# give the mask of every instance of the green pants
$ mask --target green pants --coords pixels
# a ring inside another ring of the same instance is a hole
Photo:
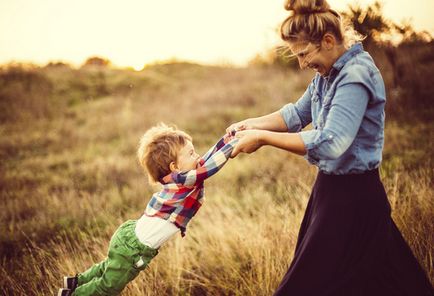
[[[89,295],[118,295],[130,281],[132,281],[149,263],[157,254],[157,250],[146,246],[139,242],[135,234],[135,230],[136,220],[129,220],[121,225],[112,237],[109,246],[108,257],[103,261],[93,266],[85,272],[78,275],[78,286],[73,294],[74,296]]]

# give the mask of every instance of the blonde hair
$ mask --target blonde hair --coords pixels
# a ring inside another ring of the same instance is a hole
[[[175,127],[166,126],[163,122],[146,131],[144,135],[141,137],[137,154],[140,164],[148,175],[149,182],[152,184],[159,182],[165,176],[170,173],[170,163],[177,161],[179,151],[187,144],[187,141],[192,141],[191,136],[184,132],[179,130]]]
[[[284,8],[291,13],[283,22],[280,30],[282,40],[290,42],[303,41],[307,41],[312,43],[319,44],[326,33],[332,33],[339,43],[343,43],[347,46],[350,46],[356,42],[363,39],[361,35],[357,33],[347,20],[344,20],[339,13],[332,9],[330,7],[326,0],[286,0]]]

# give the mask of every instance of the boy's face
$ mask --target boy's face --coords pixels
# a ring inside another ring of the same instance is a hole
[[[178,159],[175,165],[176,168],[181,171],[186,171],[196,169],[199,163],[200,157],[195,151],[194,147],[191,141],[187,141],[186,145],[179,151],[178,155]]]

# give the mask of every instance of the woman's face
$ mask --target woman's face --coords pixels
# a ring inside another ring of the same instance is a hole
[[[323,76],[327,76],[338,57],[335,46],[328,44],[324,40],[320,43],[316,44],[306,41],[298,41],[289,43],[289,47],[292,52],[297,58],[301,69],[310,68],[317,72]]]

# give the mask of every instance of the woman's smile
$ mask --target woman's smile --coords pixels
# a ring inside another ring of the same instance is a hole
[[[316,71],[318,71],[318,70],[320,66],[317,64],[309,64],[309,66],[308,67]]]

